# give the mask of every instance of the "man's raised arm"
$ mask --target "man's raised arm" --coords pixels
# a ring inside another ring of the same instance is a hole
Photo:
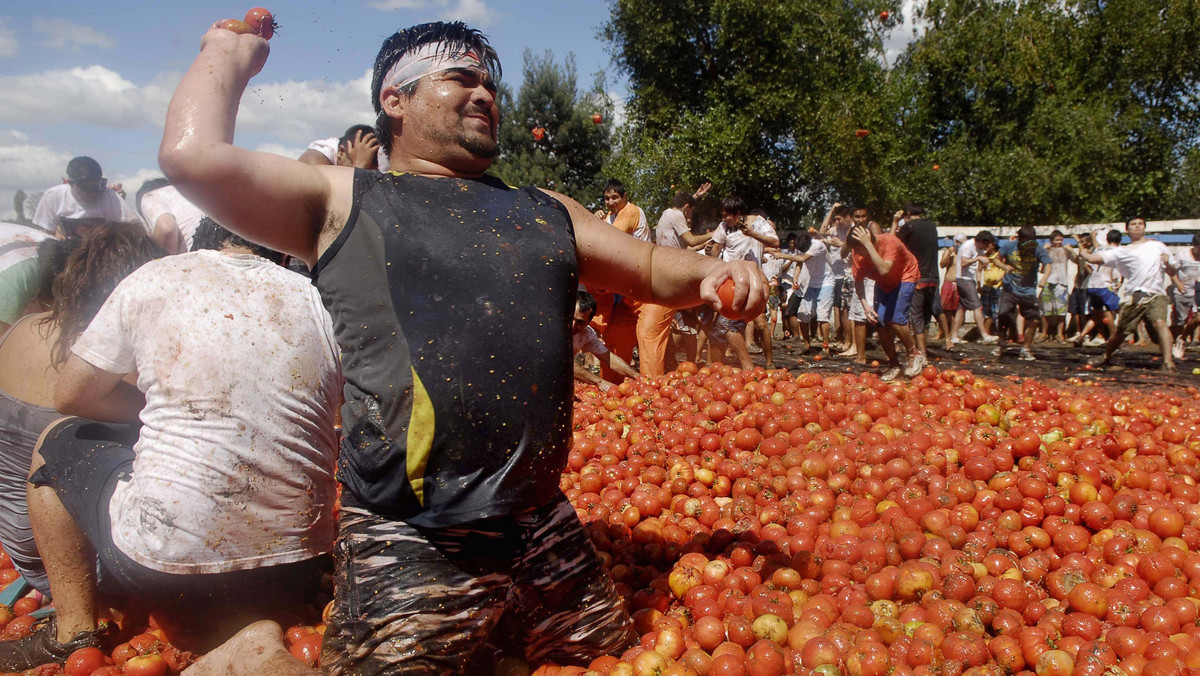
[[[351,207],[353,169],[341,167],[317,167],[267,153],[249,151],[232,145],[238,104],[248,82],[265,64],[269,50],[267,41],[255,35],[242,35],[214,27],[204,35],[199,55],[178,86],[169,106],[159,158],[162,169],[184,196],[223,225],[249,239],[314,264],[318,254],[318,241],[327,222],[340,228]]]
[[[564,203],[571,215],[575,230],[581,282],[625,295],[637,300],[673,307],[692,307],[706,302],[720,309],[717,288],[727,279],[733,280],[735,288],[731,309],[723,309],[726,314],[752,319],[764,311],[768,294],[764,278],[756,263],[745,261],[726,263],[716,258],[701,256],[670,247],[657,247],[628,235],[596,218],[574,199],[548,190],[543,191]]]

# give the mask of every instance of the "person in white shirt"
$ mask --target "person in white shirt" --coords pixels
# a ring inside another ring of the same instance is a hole
[[[335,467],[338,439],[333,422],[343,385],[330,317],[311,281],[280,266],[281,255],[245,241],[206,219],[197,235],[197,251],[152,261],[123,279],[76,342],[57,380],[55,400],[58,411],[83,417],[62,419],[46,429],[35,453],[28,497],[30,517],[56,604],[57,625],[26,639],[31,645],[55,653],[97,643],[95,573],[97,561],[82,553],[94,550],[106,580],[123,593],[143,599],[201,634],[188,637],[196,650],[210,649],[256,618],[308,602],[334,542]],[[0,668],[13,671],[14,642],[0,645]],[[136,387],[124,379],[136,373]]]
[[[648,303],[643,304],[638,315],[637,331],[639,354],[639,370],[642,375],[651,376],[660,375],[675,368],[675,351],[672,347],[672,328],[677,312],[674,308]],[[711,233],[700,235],[692,234],[690,224],[695,203],[712,185],[706,182],[693,194],[678,192],[673,199],[672,206],[662,213],[656,229],[656,244],[663,247],[693,250],[701,247],[711,239]],[[683,347],[690,361],[696,360],[696,339],[694,331],[683,340]],[[697,321],[694,309],[678,311],[687,315],[683,320],[695,325]]]
[[[82,156],[71,159],[68,164],[64,183],[46,190],[39,201],[32,220],[34,225],[49,234],[60,237],[82,237],[92,227],[104,222],[120,222],[124,220],[124,209],[118,192],[120,185],[109,186],[98,162],[90,157]]]
[[[846,319],[851,327],[852,344],[837,355],[844,357],[853,357],[856,364],[866,364],[867,323],[863,305],[858,297],[849,261],[850,247],[843,246],[840,257],[846,262],[845,282],[848,298],[843,301],[848,304]],[[881,226],[870,218],[867,208],[855,205],[851,210],[851,226],[866,228],[876,236],[883,234]],[[874,299],[874,280],[865,277],[862,281],[866,298]]]
[[[1106,365],[1129,333],[1134,332],[1142,321],[1148,321],[1154,325],[1160,343],[1163,370],[1170,372],[1175,370],[1171,346],[1172,341],[1168,321],[1168,300],[1166,292],[1169,277],[1177,273],[1171,253],[1163,243],[1145,237],[1146,223],[1144,218],[1134,217],[1125,224],[1131,242],[1127,245],[1090,253],[1085,251],[1078,254],[1089,263],[1115,266],[1125,279],[1130,295],[1129,300],[1121,306],[1117,327],[1106,343],[1104,355],[1092,362],[1096,366]]]
[[[1172,330],[1175,335],[1172,350],[1175,360],[1182,360],[1185,355],[1184,351],[1186,340],[1200,323],[1200,317],[1196,312],[1196,289],[1200,281],[1200,234],[1194,234],[1190,246],[1176,254],[1174,262],[1176,272],[1171,278],[1170,292],[1172,300]]]
[[[1050,245],[1045,249],[1051,261],[1040,295],[1041,311],[1041,330],[1046,339],[1062,343],[1067,342],[1064,333],[1069,300],[1070,285],[1069,262],[1072,256],[1063,244],[1065,236],[1061,231],[1056,229],[1050,234]]]
[[[204,213],[179,193],[178,189],[170,185],[166,178],[149,180],[139,189],[136,198],[137,207],[147,225],[150,235],[163,250],[170,254],[182,253],[191,249],[195,234]]]
[[[822,354],[828,356],[830,352],[829,348],[830,326],[833,317],[835,281],[830,260],[829,248],[826,243],[809,232],[802,232],[797,234],[796,243],[797,254],[789,256],[781,254],[781,256],[803,265],[808,272],[809,282],[800,303],[798,312],[801,335],[805,345],[805,353],[812,348],[811,324],[815,320],[821,344]]]
[[[856,301],[852,279],[849,275],[849,266],[846,258],[842,254],[852,221],[853,209],[838,202],[831,207],[816,235],[827,245],[833,284],[833,303],[837,332],[833,337],[835,341],[833,347],[837,350],[853,350],[853,329],[849,317],[850,308]]]
[[[767,218],[760,216],[749,217],[745,203],[739,196],[729,195],[722,202],[722,220],[712,234],[713,247],[710,255],[718,257],[727,262],[738,261],[751,261],[761,266],[765,246],[778,247],[780,242],[774,227]],[[727,320],[720,316],[715,323],[719,328],[728,330],[707,331],[711,344],[713,338],[726,338],[745,371],[753,367],[744,335],[747,326],[746,322]],[[761,325],[763,340],[763,352],[768,364],[773,367],[770,338],[766,333],[766,314],[754,320],[755,327]],[[720,342],[713,345],[720,350]]]
[[[1106,331],[1111,337],[1114,314],[1119,308],[1120,302],[1117,291],[1122,284],[1121,276],[1114,266],[1091,264],[1092,270],[1085,283],[1088,297],[1089,317],[1079,334],[1073,338],[1075,346],[1087,345],[1093,347],[1104,344],[1105,340],[1098,335],[1093,338],[1088,338],[1092,331],[1101,325],[1107,327]],[[1104,251],[1120,245],[1123,236],[1115,228],[1106,231],[1098,230],[1094,233],[1092,240],[1096,245],[1094,253],[1099,254]],[[1089,251],[1089,247],[1082,247],[1074,255],[1085,264],[1089,262],[1081,257],[1082,251]]]

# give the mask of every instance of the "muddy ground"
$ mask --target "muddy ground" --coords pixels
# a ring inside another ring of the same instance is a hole
[[[1035,342],[1032,349],[1038,361],[1028,362],[1017,360],[1018,348],[1010,343],[1004,359],[999,360],[990,355],[994,346],[975,343],[961,343],[950,353],[931,342],[928,351],[931,364],[941,369],[966,369],[978,375],[994,378],[1010,376],[1061,382],[1073,377],[1111,389],[1177,387],[1200,386],[1200,375],[1193,375],[1193,369],[1200,368],[1200,349],[1189,349],[1183,361],[1177,363],[1177,373],[1162,372],[1158,346],[1125,346],[1114,356],[1110,366],[1103,368],[1087,368],[1087,361],[1104,353],[1102,347],[1076,347],[1053,342]],[[878,372],[882,369],[854,364],[852,359],[829,356],[816,361],[817,349],[804,354],[802,341],[775,341],[774,358],[776,366],[796,371],[806,369],[826,373],[873,370]],[[872,342],[866,359],[885,362],[883,352]],[[751,354],[755,364],[764,364],[763,354]]]

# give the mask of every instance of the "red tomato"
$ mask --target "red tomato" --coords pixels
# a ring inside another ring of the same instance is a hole
[[[106,655],[99,648],[87,647],[75,651],[69,655],[64,666],[64,673],[68,676],[89,676],[96,670],[106,665]]]
[[[316,667],[320,656],[323,636],[319,632],[302,636],[291,645],[290,651],[293,656],[306,663],[309,667]]]
[[[123,673],[127,676],[165,676],[168,672],[168,664],[161,655],[153,653],[134,657],[125,662],[123,666]]]
[[[274,33],[279,27],[270,11],[261,7],[255,7],[248,11],[244,19],[247,24],[250,25],[254,32],[265,39],[269,40],[273,37]]]

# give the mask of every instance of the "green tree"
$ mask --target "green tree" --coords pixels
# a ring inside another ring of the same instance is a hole
[[[600,201],[604,181],[601,170],[612,140],[612,102],[605,91],[603,75],[598,75],[590,90],[578,92],[574,56],[570,54],[560,66],[549,51],[538,57],[527,50],[524,55],[523,82],[514,100],[511,91],[506,86],[500,90],[500,103],[503,114],[499,134],[501,152],[491,171],[513,185],[533,185],[558,191],[594,208]],[[542,139],[535,138],[534,129],[541,130]],[[594,115],[600,115],[600,123],[594,121]]]
[[[692,188],[703,179],[713,181],[715,198],[735,191],[755,207],[763,207],[785,223],[793,223],[836,193],[848,198],[881,201],[885,189],[874,169],[883,159],[887,135],[858,139],[857,128],[875,129],[885,118],[879,94],[885,74],[881,61],[881,34],[871,27],[884,7],[896,14],[895,3],[861,0],[832,3],[814,0],[612,0],[610,21],[603,31],[613,44],[617,64],[630,80],[631,97],[627,104],[628,123],[605,173],[624,179],[640,202],[651,209],[668,202],[673,186]]]

